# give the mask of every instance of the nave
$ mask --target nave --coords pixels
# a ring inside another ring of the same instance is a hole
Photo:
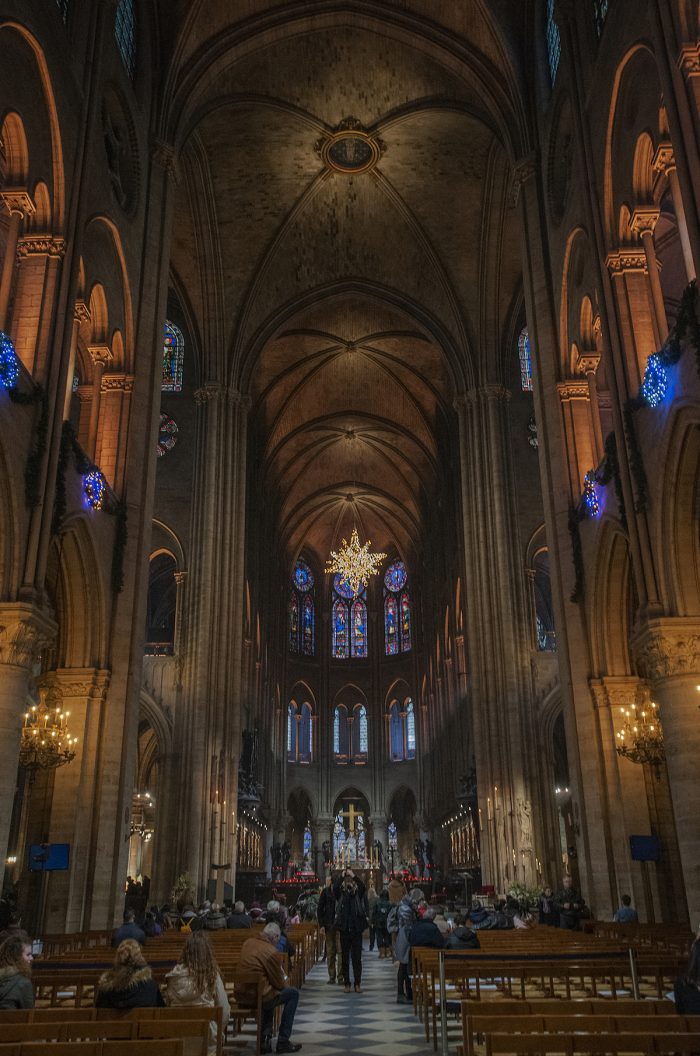
[[[318,962],[306,978],[295,1019],[293,1041],[302,1044],[304,1056],[323,1056],[332,1050],[335,1056],[426,1056],[434,1051],[426,1043],[422,1024],[414,1015],[411,1006],[396,1003],[397,981],[397,965],[388,960],[380,960],[377,951],[369,952],[365,941],[363,952],[362,993],[346,994],[340,985],[329,986],[326,962]]]

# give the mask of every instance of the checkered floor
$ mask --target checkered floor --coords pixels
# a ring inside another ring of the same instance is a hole
[[[379,960],[376,950],[370,954],[365,946],[363,957],[362,993],[345,994],[343,986],[329,984],[326,963],[318,963],[310,973],[302,989],[291,1041],[301,1043],[303,1056],[357,1056],[433,1056],[433,1048],[426,1045],[423,1025],[414,1017],[412,1005],[396,1004],[397,984],[397,966],[389,960]]]

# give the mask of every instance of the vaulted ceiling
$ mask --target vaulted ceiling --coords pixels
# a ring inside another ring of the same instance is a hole
[[[425,504],[436,499],[454,395],[479,381],[500,380],[501,356],[519,304],[520,255],[504,124],[507,108],[515,113],[511,59],[503,28],[482,3],[428,5],[448,20],[465,7],[472,13],[453,38],[452,58],[434,23],[404,24],[409,15],[395,4],[321,3],[279,8],[277,21],[259,32],[217,23],[223,5],[213,4],[206,26],[191,19],[179,53],[183,74],[170,86],[182,144],[183,179],[178,187],[172,261],[174,280],[185,303],[199,354],[202,381],[219,381],[251,392],[255,455],[263,458],[259,483],[275,495],[280,538],[290,559],[306,546],[322,557],[356,523],[379,549],[398,547],[405,557],[420,551]],[[308,12],[307,20],[295,20],[291,8]],[[373,156],[363,169],[363,151]]]

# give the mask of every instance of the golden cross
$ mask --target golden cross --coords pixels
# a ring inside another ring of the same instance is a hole
[[[341,816],[349,819],[349,832],[354,833],[355,831],[355,820],[362,816],[362,812],[355,809],[353,803],[350,803],[348,807],[347,811],[341,811]]]

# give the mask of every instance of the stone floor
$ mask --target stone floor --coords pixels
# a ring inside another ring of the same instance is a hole
[[[414,1017],[412,1005],[396,1004],[396,986],[397,966],[389,960],[379,960],[376,950],[370,954],[365,945],[363,953],[362,993],[345,994],[343,986],[329,984],[326,963],[318,963],[309,974],[302,989],[291,1040],[302,1044],[301,1056],[412,1056],[435,1056],[431,1045],[426,1045],[423,1025]]]

